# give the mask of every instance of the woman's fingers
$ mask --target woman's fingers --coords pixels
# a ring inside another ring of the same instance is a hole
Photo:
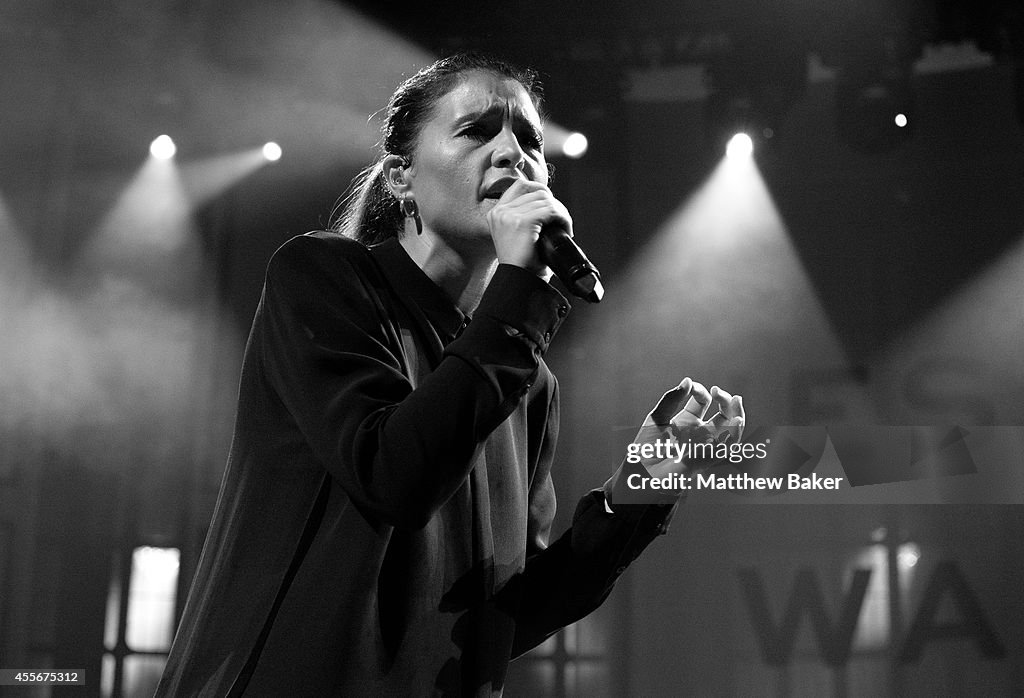
[[[743,428],[745,424],[745,415],[742,403],[742,397],[738,395],[734,396],[717,386],[713,386],[711,390],[711,396],[715,409],[715,415],[709,420],[715,429],[717,435],[721,438],[724,434],[726,440],[739,440],[742,435]]]
[[[675,387],[663,394],[648,417],[655,424],[661,426],[668,425],[684,403],[690,396],[692,384],[691,378],[686,377]]]
[[[697,382],[692,382],[689,400],[688,400],[683,408],[683,414],[679,415],[685,418],[688,415],[702,421],[706,413],[712,402],[712,398],[710,392],[701,384]]]
[[[687,377],[678,385],[665,393],[648,416],[644,427],[671,427],[671,435],[678,440],[702,442],[740,440],[746,420],[741,396],[731,394],[715,385],[710,391],[705,386]]]
[[[547,187],[537,182],[519,180],[509,187],[485,215],[493,241],[498,262],[519,266],[538,273],[546,271],[546,265],[540,254],[536,243],[540,232],[545,224],[557,223],[572,233],[572,220],[564,204],[557,200]]]

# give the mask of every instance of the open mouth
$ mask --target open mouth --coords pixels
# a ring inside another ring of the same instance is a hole
[[[493,183],[485,192],[483,198],[487,199],[498,200],[518,179],[511,177],[504,177]]]

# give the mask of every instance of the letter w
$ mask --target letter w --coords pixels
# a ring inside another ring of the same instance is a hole
[[[767,664],[779,666],[787,664],[790,660],[802,617],[806,611],[817,639],[820,653],[827,664],[834,666],[844,665],[850,655],[853,635],[871,574],[871,569],[856,569],[850,587],[843,601],[842,609],[837,625],[832,626],[815,573],[811,568],[799,568],[781,623],[777,626],[772,620],[762,580],[755,568],[742,568],[737,571],[741,587],[754,629],[760,640],[763,658]]]

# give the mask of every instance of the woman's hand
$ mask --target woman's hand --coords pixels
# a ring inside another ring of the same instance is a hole
[[[721,459],[681,457],[687,443],[700,444],[709,443],[720,444],[740,441],[745,424],[745,417],[741,395],[734,396],[716,386],[709,391],[700,383],[685,378],[679,385],[665,393],[646,418],[634,441],[639,447],[636,452],[643,454],[643,444],[661,444],[660,457],[644,457],[641,462],[653,477],[663,477],[674,473],[683,474],[704,469],[721,462]],[[648,447],[648,451],[658,453],[657,448]]]
[[[566,207],[556,199],[548,187],[540,183],[521,179],[513,183],[500,197],[486,216],[495,248],[498,262],[523,267],[549,280],[552,273],[540,256],[537,243],[541,229],[546,224],[555,223],[563,227],[572,235],[572,220]]]

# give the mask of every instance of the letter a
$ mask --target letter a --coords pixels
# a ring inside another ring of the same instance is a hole
[[[1006,649],[985,616],[977,598],[955,563],[951,561],[943,561],[938,564],[928,583],[917,613],[900,649],[898,663],[905,664],[918,661],[925,645],[934,639],[974,637],[983,656],[992,659],[1005,657]],[[945,592],[949,592],[960,618],[954,622],[936,623],[935,618]]]

